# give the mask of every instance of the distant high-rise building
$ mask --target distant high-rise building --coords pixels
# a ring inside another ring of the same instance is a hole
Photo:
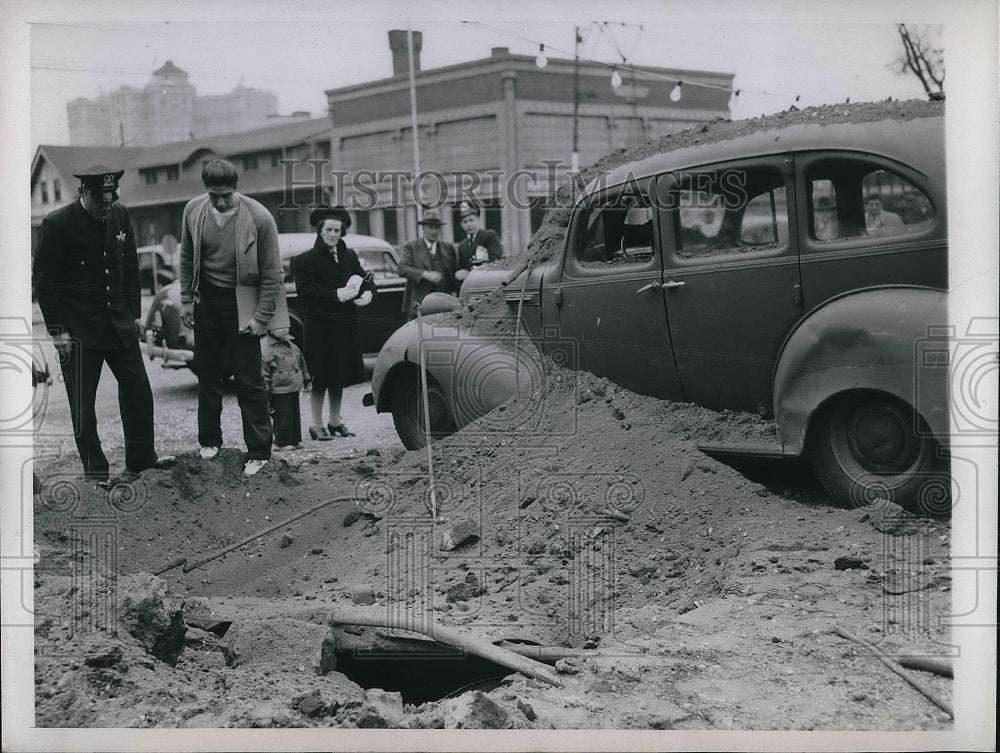
[[[79,98],[67,104],[70,146],[148,146],[182,140],[255,129],[276,122],[277,96],[272,92],[246,87],[241,84],[228,94],[198,96],[195,87],[189,83],[187,73],[169,60],[152,74],[152,78],[143,88],[123,87],[93,99]]]

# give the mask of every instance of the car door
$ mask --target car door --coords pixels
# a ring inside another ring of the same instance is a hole
[[[650,179],[599,191],[574,212],[564,256],[562,275],[555,294],[559,313],[559,337],[575,343],[579,366],[635,392],[679,400],[681,392],[672,356],[662,293],[662,264],[656,213],[649,200],[648,188]]]
[[[661,176],[658,186],[661,225],[664,230],[664,296],[679,378],[686,399],[710,408],[752,411],[772,416],[771,377],[773,359],[785,334],[802,313],[797,237],[788,227],[794,215],[793,166],[791,156],[773,155]]]
[[[795,161],[800,197],[798,204],[801,273],[806,310],[811,310],[831,298],[846,292],[881,285],[914,285],[944,289],[948,286],[946,210],[943,191],[926,176],[907,166],[876,155],[850,152],[815,151],[796,155]],[[868,219],[868,207],[874,200],[891,223],[875,223]]]

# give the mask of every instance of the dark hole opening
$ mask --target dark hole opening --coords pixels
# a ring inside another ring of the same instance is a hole
[[[376,644],[360,645],[355,641],[337,641],[333,650],[336,662],[335,669],[363,688],[379,688],[400,693],[405,704],[415,705],[438,700],[473,690],[488,691],[499,687],[504,678],[513,673],[510,669],[485,659],[433,641],[402,638],[393,638]]]

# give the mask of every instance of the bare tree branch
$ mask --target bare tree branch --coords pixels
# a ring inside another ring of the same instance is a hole
[[[908,29],[904,23],[898,23],[897,28],[903,48],[903,54],[894,60],[898,74],[910,72],[918,78],[930,100],[944,100],[944,74],[943,49],[934,46],[928,39],[930,32],[924,29]]]

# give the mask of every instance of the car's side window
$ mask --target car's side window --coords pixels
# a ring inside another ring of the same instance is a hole
[[[788,204],[783,174],[773,166],[754,166],[708,172],[684,173],[676,176],[672,205],[676,207],[676,248],[680,258],[690,258],[745,254],[749,252],[773,252],[786,246],[788,239]]]
[[[650,261],[653,255],[653,213],[645,193],[625,191],[611,192],[590,203],[579,220],[582,232],[578,235],[577,256],[582,267],[599,267],[613,265],[643,264]]]
[[[901,235],[919,232],[930,226],[934,217],[934,208],[930,200],[922,190],[904,177],[864,159],[838,157],[818,161],[810,165],[806,175],[811,211],[810,237],[816,241],[826,242],[844,239]]]

